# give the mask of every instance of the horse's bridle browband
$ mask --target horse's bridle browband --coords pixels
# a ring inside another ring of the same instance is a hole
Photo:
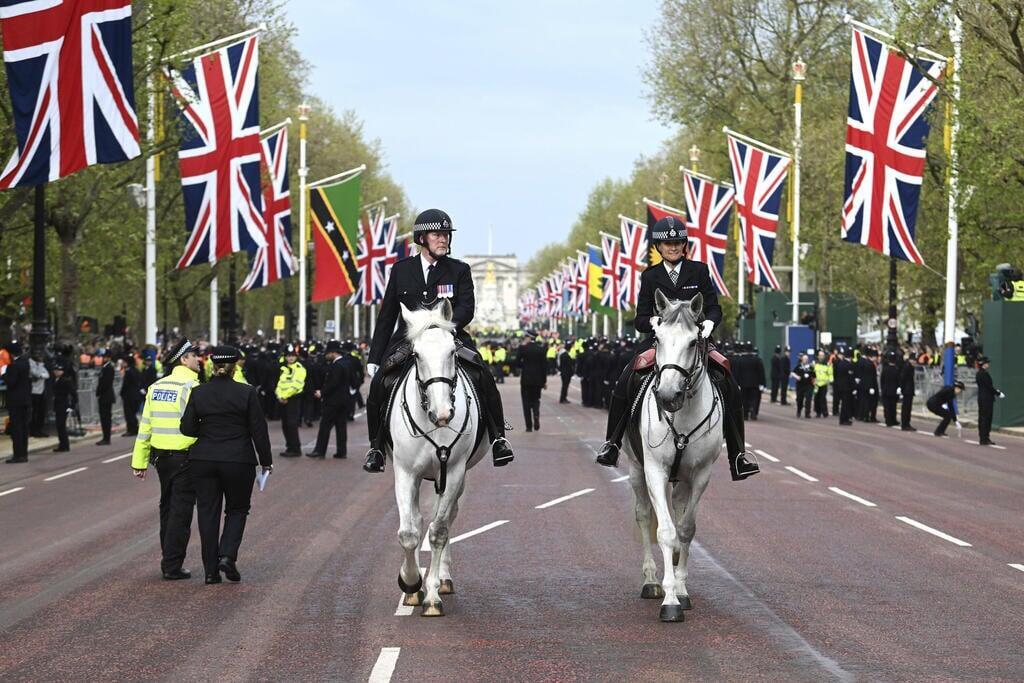
[[[701,336],[698,327],[698,336],[697,341],[698,349],[694,356],[689,370],[679,365],[671,363],[663,365],[658,365],[655,355],[655,368],[656,372],[654,384],[655,391],[659,386],[662,372],[666,370],[674,370],[680,373],[684,379],[683,390],[688,398],[692,398],[696,391],[697,383],[707,368],[708,346],[708,339]]]
[[[421,381],[418,372],[418,364],[414,362],[414,372],[419,394],[421,406],[425,412],[428,407],[427,388],[434,383],[443,383],[449,385],[449,392],[454,414],[455,405],[454,401],[458,376],[458,364],[456,360],[455,366],[456,370],[454,377],[440,376],[433,377]],[[412,357],[416,358],[415,352]]]

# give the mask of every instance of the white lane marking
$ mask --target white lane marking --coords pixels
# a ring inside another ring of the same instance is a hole
[[[754,449],[754,452],[758,455],[770,461],[770,462],[777,463],[781,461],[777,458],[760,449]]]
[[[576,492],[547,502],[540,505],[535,506],[535,509],[545,509],[569,500],[589,493],[594,491],[596,489],[588,488]]]
[[[1006,447],[1004,446],[994,444],[990,444],[990,446],[989,447],[1001,450],[1006,450]]]
[[[401,649],[400,647],[383,647],[369,676],[368,683],[389,683],[393,674]]]
[[[405,594],[402,593],[397,608],[395,612],[395,616],[411,616],[414,612],[415,606],[408,606],[404,604]],[[425,568],[419,567],[420,576],[425,578]]]
[[[1007,566],[1009,566],[1020,571],[1024,572],[1024,564],[1012,563],[1011,563]]]
[[[745,447],[750,448],[751,446],[752,445],[748,442],[744,442],[745,446]]]
[[[23,487],[16,487],[4,491],[0,491],[0,497],[20,491],[25,489]]]
[[[453,544],[498,527],[503,525],[509,522],[509,520],[499,520],[462,534],[449,539],[449,544]]]
[[[845,491],[837,487],[832,486],[827,488],[831,491],[868,507],[878,507],[875,503]]]
[[[611,480],[614,483],[626,481],[630,478],[629,475],[624,475]]]
[[[808,481],[813,482],[818,482],[818,479],[794,467],[790,466],[785,466],[785,468],[794,474]]]
[[[358,419],[359,418],[365,414],[365,410],[354,413],[353,417],[354,419]]]
[[[125,454],[106,459],[101,462],[104,464],[106,464],[121,460],[125,458],[131,457],[134,453],[127,453]]]
[[[978,445],[978,442],[973,440],[968,439],[964,439],[964,442],[975,445]]]
[[[75,474],[85,470],[89,468],[84,466],[60,474],[49,477],[43,480],[47,482],[51,481]]]
[[[897,519],[909,525],[931,534],[942,539],[962,547],[972,547],[971,544],[962,540],[947,534],[910,518],[903,516],[896,516]]]

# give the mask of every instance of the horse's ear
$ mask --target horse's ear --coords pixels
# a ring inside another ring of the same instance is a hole
[[[695,321],[698,319],[703,310],[703,305],[704,301],[702,293],[698,293],[689,301],[689,310]]]
[[[669,307],[670,303],[668,299],[659,288],[655,293],[655,308],[659,316],[663,317],[665,312]]]
[[[449,299],[445,298],[446,299],[442,299],[439,309],[442,316],[445,321],[451,321],[453,315],[453,311],[451,303]]]
[[[402,318],[408,326],[410,320],[411,312],[404,304],[400,302],[400,307]]]

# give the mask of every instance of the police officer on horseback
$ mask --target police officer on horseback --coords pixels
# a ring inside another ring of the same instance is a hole
[[[494,466],[504,466],[513,460],[513,451],[504,436],[505,428],[502,404],[493,376],[482,360],[465,328],[473,319],[476,310],[470,265],[449,257],[453,227],[451,219],[443,210],[430,209],[419,214],[415,222],[413,238],[421,254],[400,260],[393,266],[380,309],[368,358],[367,371],[372,378],[367,403],[367,414],[370,442],[364,469],[369,472],[383,472],[385,461],[383,450],[385,417],[383,413],[390,391],[411,359],[411,348],[405,339],[405,324],[400,315],[400,303],[412,311],[430,306],[445,298],[451,305],[463,367],[473,380],[492,444]]]
[[[648,268],[643,272],[634,323],[637,332],[652,333],[651,319],[655,314],[655,293],[659,290],[670,299],[688,301],[699,293],[703,295],[704,319],[700,324],[700,336],[709,340],[714,329],[722,321],[722,312],[706,264],[685,259],[687,243],[686,227],[680,220],[670,216],[659,220],[652,228],[649,237],[663,259],[663,263]],[[723,399],[725,419],[723,424],[732,480],[741,480],[760,471],[756,462],[745,448],[742,403],[738,387],[726,366],[711,360],[716,353],[709,356],[711,376]],[[635,370],[631,359],[619,378],[613,393],[609,412],[606,441],[600,449],[596,463],[611,467],[616,465],[622,440],[630,418],[627,392]],[[637,355],[653,347],[656,340],[653,335],[637,346]]]

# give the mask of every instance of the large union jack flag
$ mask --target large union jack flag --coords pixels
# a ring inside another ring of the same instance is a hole
[[[687,212],[691,219],[686,222],[688,241],[688,258],[706,264],[713,282],[720,295],[730,296],[723,277],[728,230],[735,193],[732,187],[724,183],[718,184],[705,176],[684,170],[684,184]]]
[[[196,58],[180,72],[170,72],[174,92],[182,111],[182,138],[179,156],[187,228],[191,233],[177,268],[215,261],[237,251],[252,251],[266,246],[260,179],[261,146],[259,136],[258,97],[258,39],[254,36]]]
[[[846,143],[846,165],[842,236],[845,241],[862,244],[887,255],[921,264],[923,259],[915,243],[916,216],[925,162],[925,146],[929,128],[926,113],[936,94],[935,81],[942,76],[944,62],[919,59],[913,64],[883,43],[855,29],[852,38],[852,65]]]
[[[6,0],[0,4],[0,18],[7,78],[12,102],[12,118],[17,147],[0,177],[0,189],[37,185],[70,175],[92,164],[121,162],[139,156],[139,132],[134,100],[131,37],[131,4],[129,0]]]
[[[265,137],[261,142],[262,162],[266,173],[263,191],[263,213],[266,230],[266,246],[252,252],[250,272],[240,290],[245,291],[266,286],[294,274],[297,267],[291,245],[291,216],[287,155],[287,127]]]
[[[367,212],[361,221],[362,227],[357,249],[356,262],[359,273],[359,282],[357,290],[352,296],[349,303],[368,305],[382,301],[390,268],[397,260],[394,244],[397,233],[397,214],[389,219],[385,218],[385,207],[381,205]]]
[[[620,291],[623,308],[629,310],[637,305],[640,286],[640,277],[647,264],[647,227],[645,223],[620,215],[621,249],[619,264],[621,270]]]
[[[748,281],[754,284],[778,290],[780,286],[771,265],[779,217],[783,185],[791,160],[788,156],[772,153],[741,140],[730,134],[728,138],[730,159],[735,187],[735,202],[740,221],[740,234],[743,259]]]
[[[620,275],[621,265],[621,244],[619,239],[611,235],[601,232],[601,244],[603,261],[601,267],[601,274],[603,282],[601,305],[616,310],[622,310],[622,304]]]

